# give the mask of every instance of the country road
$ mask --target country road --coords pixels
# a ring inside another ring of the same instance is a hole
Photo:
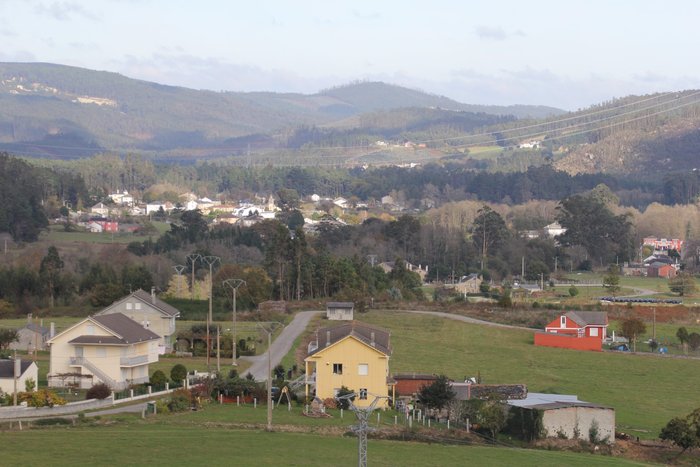
[[[272,342],[271,349],[271,364],[272,368],[279,364],[284,356],[290,351],[295,340],[306,328],[312,317],[317,314],[321,313],[321,311],[303,311],[296,314],[291,323],[285,327],[280,335]],[[256,381],[266,381],[268,373],[268,352],[264,354],[252,357],[241,357],[241,360],[246,360],[253,363],[246,373],[251,373],[254,377]]]

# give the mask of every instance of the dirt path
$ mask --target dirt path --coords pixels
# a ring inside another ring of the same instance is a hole
[[[510,325],[492,322],[455,314],[431,311],[413,310],[395,310],[402,313],[420,314],[448,319],[474,324],[484,325],[496,327],[534,331],[534,329],[526,327]]]

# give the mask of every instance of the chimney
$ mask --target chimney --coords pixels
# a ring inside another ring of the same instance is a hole
[[[373,330],[370,335],[371,340],[370,345],[373,347],[375,347],[375,333]]]
[[[50,338],[53,338],[55,335],[55,322],[51,322],[50,325]]]
[[[154,285],[152,288],[151,286],[151,294],[152,304],[156,305],[156,289]]]
[[[331,333],[330,331],[326,331],[326,347],[330,345],[331,343]]]

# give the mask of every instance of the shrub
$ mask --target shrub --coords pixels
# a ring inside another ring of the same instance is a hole
[[[170,410],[168,404],[170,403],[166,400],[164,399],[160,399],[155,402],[156,413],[159,414],[165,414],[169,412]]]
[[[180,412],[189,410],[191,406],[191,394],[189,390],[183,389],[178,389],[172,393],[171,397],[167,405],[168,409],[172,412]]]
[[[64,418],[47,418],[43,419],[40,419],[33,422],[34,426],[46,426],[67,425],[71,425],[72,421],[68,419]]]
[[[98,399],[102,400],[105,399],[111,395],[111,388],[107,385],[103,383],[99,383],[94,385],[87,391],[86,395],[86,399]]]
[[[36,387],[36,383],[34,379],[32,378],[27,378],[25,381],[25,391],[28,392],[32,392]]]
[[[170,375],[171,379],[175,382],[180,382],[184,380],[187,376],[187,371],[186,367],[182,364],[176,364],[171,370]]]
[[[20,401],[27,402],[27,405],[31,407],[46,407],[44,406],[52,407],[55,405],[66,405],[66,400],[58,396],[52,391],[45,389],[41,389],[34,392],[24,392],[19,394]]]
[[[579,290],[575,286],[571,286],[568,290],[569,294],[571,297],[575,297],[579,294]]]
[[[169,381],[167,377],[164,372],[160,370],[156,370],[153,374],[150,379],[150,383],[155,386],[165,386],[165,384]]]

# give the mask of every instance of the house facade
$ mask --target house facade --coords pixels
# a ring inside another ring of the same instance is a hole
[[[457,292],[463,295],[470,294],[475,294],[480,292],[480,288],[482,281],[482,277],[475,273],[462,277],[458,283],[454,287]]]
[[[0,392],[6,394],[13,394],[15,390],[15,359],[0,359]],[[38,368],[35,362],[22,360],[19,363],[19,375],[17,381],[17,392],[25,392],[25,384],[27,380],[31,379],[35,382],[34,389],[36,391],[38,384]]]
[[[354,306],[354,302],[327,302],[326,316],[328,320],[340,320],[351,321],[353,320]]]
[[[118,313],[122,313],[146,328],[154,332],[160,336],[159,344],[159,353],[162,354],[172,351],[174,341],[173,336],[175,333],[175,321],[180,315],[179,310],[159,299],[155,293],[155,289],[152,289],[150,294],[140,289],[119,300],[98,313],[97,316]]]
[[[132,384],[141,384],[149,381],[149,364],[158,362],[158,344],[160,336],[121,313],[91,316],[58,334],[48,341],[50,348],[50,365],[48,377],[49,387],[64,387],[68,386],[88,388],[97,383],[105,383],[114,390],[121,390]]]
[[[309,344],[308,356],[305,360],[306,383],[305,390],[307,397],[314,395],[321,399],[334,398],[343,385],[357,394],[353,403],[359,407],[367,407],[378,397],[377,407],[387,407],[389,390],[389,361],[391,352],[389,331],[354,321],[339,326],[324,328],[317,331],[317,340]]]
[[[20,350],[29,352],[33,352],[35,350],[46,350],[46,343],[50,336],[50,330],[40,325],[33,323],[29,323],[18,330],[18,340],[10,344],[9,348],[13,350]]]
[[[605,339],[607,331],[608,321],[607,313],[603,312],[570,311],[563,314],[545,326],[545,332],[552,333],[570,335],[578,337],[595,337],[601,340]]]

